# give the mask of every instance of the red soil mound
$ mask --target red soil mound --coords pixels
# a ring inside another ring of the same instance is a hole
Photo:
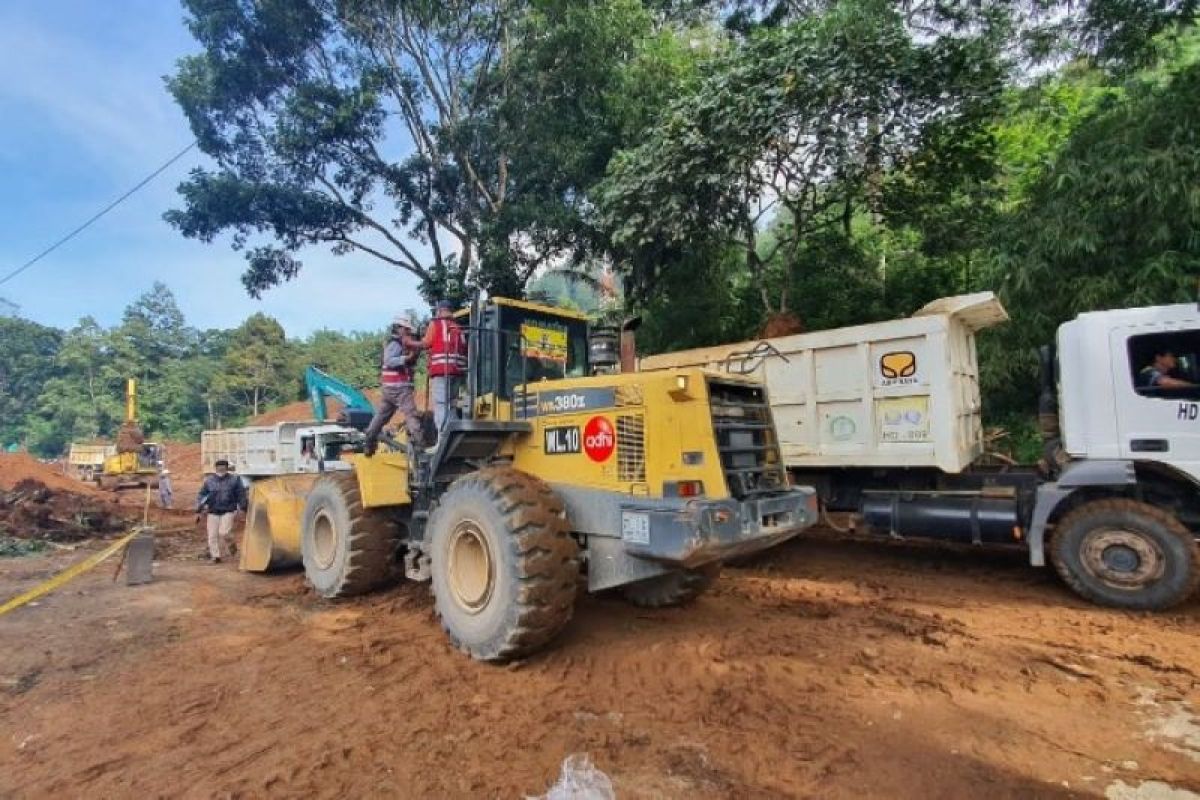
[[[760,330],[759,334],[760,338],[772,338],[806,332],[806,328],[802,320],[796,315],[789,311],[773,313],[769,316]]]
[[[164,443],[165,453],[164,459],[165,465],[170,471],[173,482],[177,487],[180,482],[192,482],[199,483],[202,479],[200,451],[201,445],[197,442],[175,442],[169,441]]]
[[[34,478],[25,478],[16,482],[10,490],[0,492],[0,536],[57,541],[75,541],[123,530],[126,524],[111,501],[89,494],[60,489],[52,490],[43,482]]]
[[[248,424],[253,425],[271,425],[282,422],[301,422],[311,420],[313,416],[310,402],[306,400],[293,403],[276,408],[254,417]],[[341,403],[333,399],[327,399],[327,413],[330,421],[334,420],[342,407]],[[424,387],[418,387],[416,394],[417,405],[419,409],[427,408]],[[380,389],[365,390],[368,400],[374,405],[378,404],[380,396]]]
[[[53,463],[43,463],[25,453],[0,453],[0,490],[11,490],[22,481],[31,479],[39,482],[50,489],[100,497],[107,497],[108,493],[102,491],[90,484],[86,484],[62,474],[61,466]]]

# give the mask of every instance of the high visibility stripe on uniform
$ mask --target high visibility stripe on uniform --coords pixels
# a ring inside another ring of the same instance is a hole
[[[467,359],[462,351],[464,344],[462,333],[457,325],[447,320],[435,320],[433,324],[437,326],[434,333],[429,360],[430,376],[439,377],[448,374],[459,374],[467,367]]]

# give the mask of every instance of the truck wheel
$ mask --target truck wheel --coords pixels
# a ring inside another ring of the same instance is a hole
[[[392,563],[396,541],[396,525],[380,512],[363,509],[357,478],[352,473],[324,477],[316,482],[307,499],[302,519],[301,548],[306,577],[316,592],[327,599],[364,594],[389,582],[393,576]]]
[[[563,503],[543,481],[509,467],[487,468],[458,479],[444,494],[429,521],[432,585],[437,613],[454,646],[481,661],[500,661],[524,655],[549,642],[572,617],[580,561],[577,542],[570,536]]]
[[[626,585],[622,589],[624,597],[633,604],[640,607],[657,608],[682,605],[692,602],[713,584],[721,572],[721,563],[717,562],[692,570],[684,570],[672,572]]]
[[[1160,610],[1179,604],[1192,595],[1200,581],[1200,552],[1192,535],[1172,514],[1150,505],[1129,499],[1111,499],[1089,502],[1071,512],[1058,524],[1050,545],[1051,559],[1063,580],[1081,596],[1098,604],[1135,610]]]

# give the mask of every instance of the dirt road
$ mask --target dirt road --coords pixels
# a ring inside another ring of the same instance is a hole
[[[646,612],[609,597],[583,597],[567,634],[547,653],[507,667],[477,665],[449,648],[435,622],[426,586],[406,585],[356,601],[327,605],[306,595],[300,575],[254,576],[191,559],[164,561],[153,585],[134,589],[112,582],[109,564],[44,600],[0,619],[0,796],[197,797],[354,796],[515,798],[546,791],[568,753],[585,752],[612,778],[620,797],[1184,797],[1200,788],[1200,602],[1158,617],[1088,607],[1016,556],[995,558],[913,547],[837,543],[811,538],[790,543],[745,569],[728,569],[714,591],[691,608]],[[4,597],[31,585],[80,554],[0,562]],[[199,538],[174,545],[181,559],[200,550]]]

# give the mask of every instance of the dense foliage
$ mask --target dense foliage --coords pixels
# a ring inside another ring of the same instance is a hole
[[[428,296],[464,297],[474,289],[537,296],[614,319],[640,313],[642,349],[656,351],[753,337],[777,322],[812,329],[904,316],[939,295],[985,290],[1000,292],[1014,322],[981,336],[987,411],[993,420],[1028,414],[1033,405],[1032,346],[1050,340],[1058,324],[1085,309],[1192,300],[1200,270],[1200,43],[1196,0],[531,0],[184,0],[197,48],[166,81],[213,166],[192,172],[167,220],[187,237],[226,241],[249,254],[244,283],[253,295],[297,275],[305,249],[322,246],[410,271]],[[109,433],[120,418],[120,383],[127,374],[143,379],[144,414],[152,430],[180,437],[298,396],[301,365],[314,362],[361,385],[371,384],[377,336],[324,331],[295,342],[270,318],[253,316],[234,331],[198,331],[188,326],[160,286],[132,305],[118,326],[106,330],[87,318],[67,332],[0,318],[0,444],[22,439],[48,454],[73,438]]]
[[[375,384],[382,332],[346,334],[322,329],[303,340],[289,340],[277,321],[257,313],[232,330],[198,330],[187,325],[170,291],[159,283],[126,308],[120,323],[107,329],[86,317],[68,331],[59,331],[20,319],[0,318],[0,402],[4,414],[0,434],[0,447],[21,444],[46,457],[62,453],[73,442],[112,437],[123,418],[125,379],[138,379],[139,418],[148,435],[156,438],[195,439],[204,428],[236,425],[271,406],[303,399],[302,372],[311,363],[367,387]]]

